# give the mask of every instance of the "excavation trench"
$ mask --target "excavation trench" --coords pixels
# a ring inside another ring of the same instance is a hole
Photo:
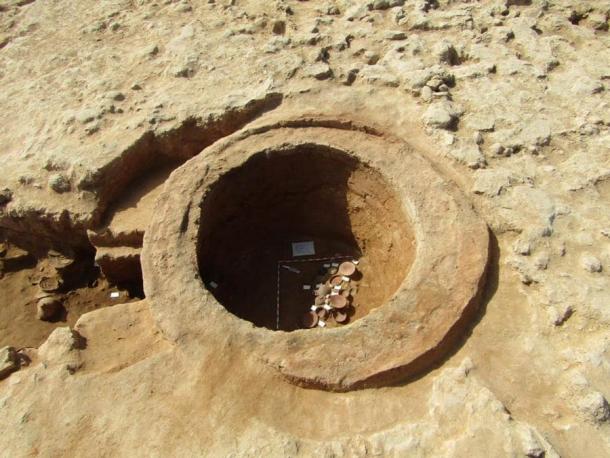
[[[383,304],[394,294],[406,276],[413,261],[415,243],[412,229],[394,191],[377,171],[344,152],[321,146],[300,146],[292,149],[259,153],[220,177],[204,198],[199,233],[198,258],[201,276],[208,289],[225,308],[235,315],[260,327],[290,331],[303,327],[301,319],[313,303],[312,289],[303,289],[303,285],[314,284],[325,262],[316,259],[338,259],[343,256],[360,260],[357,273],[358,287],[349,308],[349,322],[357,320]],[[292,242],[314,241],[315,254],[294,257],[292,250]],[[293,266],[292,270],[280,268],[287,264]]]

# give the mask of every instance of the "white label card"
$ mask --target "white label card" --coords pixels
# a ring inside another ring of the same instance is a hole
[[[302,242],[292,242],[292,253],[294,257],[301,256],[309,256],[315,254],[315,247],[313,241],[306,241]]]

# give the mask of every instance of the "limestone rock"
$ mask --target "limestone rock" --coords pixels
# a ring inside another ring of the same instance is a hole
[[[4,379],[19,368],[19,365],[17,353],[13,347],[7,347],[0,348],[0,380]]]
[[[383,10],[398,6],[403,6],[406,0],[373,0],[369,3],[371,10]]]
[[[71,190],[71,184],[69,178],[62,174],[54,174],[50,176],[48,183],[50,188],[54,191],[58,193],[63,193],[67,192]]]
[[[434,52],[440,62],[450,65],[457,65],[461,62],[458,54],[453,44],[444,40],[437,43],[434,48]]]
[[[402,31],[390,30],[392,31],[388,31],[384,32],[384,38],[387,40],[394,41],[399,40],[403,40],[407,38],[407,34],[403,31]]]
[[[4,188],[6,189],[0,190],[0,207],[4,206],[12,200],[13,196],[13,194],[11,190],[7,188]]]
[[[500,195],[505,190],[517,182],[515,175],[508,169],[497,167],[498,168],[482,169],[475,171],[475,181],[473,185],[472,191],[477,194],[481,194],[490,197],[494,197]]]
[[[452,148],[449,149],[449,155],[460,163],[461,163],[473,169],[478,169],[484,167],[486,164],[486,160],[478,145],[474,144],[475,145],[465,145]],[[482,190],[484,186],[482,182],[474,186],[478,190]]]
[[[62,301],[60,297],[53,295],[41,298],[37,301],[37,315],[38,319],[45,321],[50,321],[57,317],[58,313],[63,309]]]
[[[332,71],[327,63],[320,62],[311,65],[305,68],[305,74],[318,80],[324,80],[330,78],[332,75]]]
[[[519,135],[519,141],[527,145],[545,146],[549,144],[551,137],[551,132],[550,123],[545,120],[536,119],[526,124],[526,126]]]
[[[578,401],[578,408],[580,411],[588,420],[598,424],[606,422],[610,419],[610,408],[607,401],[603,395],[596,391],[591,391]]]
[[[382,86],[393,87],[398,87],[400,83],[397,77],[385,67],[381,65],[369,65],[362,68],[359,73],[359,77],[366,82],[374,84],[378,84]]]
[[[94,108],[88,108],[77,112],[75,116],[77,121],[78,121],[82,124],[86,124],[92,122],[97,119],[99,119],[102,115],[101,110]]]
[[[532,250],[531,243],[526,239],[520,238],[514,243],[513,247],[513,251],[517,254],[521,255],[526,256],[530,255]]]
[[[365,51],[364,56],[366,64],[371,65],[376,65],[380,58],[380,56],[377,52],[371,51]]]
[[[592,255],[588,254],[581,257],[581,264],[584,269],[589,272],[594,273],[602,271],[602,265],[600,260],[596,257]]]
[[[85,341],[79,334],[68,327],[61,327],[55,329],[38,351],[38,355],[45,364],[50,367],[59,367],[66,370],[71,374],[77,371],[81,366],[81,358],[78,351],[85,347]]]
[[[562,325],[571,317],[574,312],[574,310],[571,305],[567,304],[562,304],[564,305],[551,306],[551,316],[553,325],[558,326]]]
[[[277,20],[272,23],[272,32],[277,35],[284,35],[286,31],[286,25],[285,21],[281,20]]]
[[[460,117],[462,113],[453,103],[446,101],[440,101],[431,104],[425,112],[422,118],[425,125],[431,127],[450,130],[456,129]]]

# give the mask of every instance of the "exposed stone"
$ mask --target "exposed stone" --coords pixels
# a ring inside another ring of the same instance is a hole
[[[581,257],[581,264],[584,269],[589,272],[594,273],[602,271],[602,265],[600,260],[596,257],[590,254],[586,254]]]
[[[544,146],[549,144],[551,137],[550,123],[545,120],[537,119],[527,123],[525,128],[519,135],[519,141],[525,144],[528,144],[540,146]]]
[[[443,40],[436,44],[434,48],[434,53],[438,58],[439,62],[444,63],[450,65],[457,65],[461,62],[458,54],[454,46],[449,42]]]
[[[319,62],[309,66],[305,68],[305,75],[309,76],[319,80],[323,80],[327,79],[331,77],[333,73],[328,64],[323,62]]]
[[[63,193],[67,192],[71,190],[71,184],[69,178],[62,174],[54,174],[49,177],[48,183],[50,188],[54,191],[58,193]]]
[[[543,458],[546,456],[546,452],[545,448],[540,441],[537,436],[538,436],[537,432],[530,427],[524,425],[518,429],[523,449],[523,454],[529,458]]]
[[[359,75],[362,80],[370,83],[377,84],[384,86],[393,87],[398,87],[400,83],[398,77],[393,74],[385,67],[381,65],[367,65],[360,70]]]
[[[377,53],[372,51],[366,51],[364,54],[365,62],[369,65],[376,65],[380,58],[380,55]]]
[[[548,254],[546,253],[540,253],[534,260],[534,265],[537,269],[541,270],[545,270],[547,269],[550,262],[550,258]]]
[[[398,40],[403,40],[407,38],[407,36],[406,32],[402,31],[391,30],[389,31],[384,32],[384,38],[387,40],[393,41]]]
[[[404,5],[405,0],[373,0],[369,2],[371,10],[383,10],[395,7]]]
[[[285,21],[281,20],[277,20],[272,22],[272,32],[277,35],[281,35],[285,34],[286,30],[286,25]]]
[[[564,324],[572,315],[574,311],[571,305],[565,304],[560,306],[553,306],[551,310],[552,317],[552,321],[555,326],[560,326]]]
[[[457,124],[462,112],[453,103],[446,101],[441,101],[431,104],[425,112],[422,119],[425,125],[432,127],[450,130],[453,130],[457,128]]]
[[[6,346],[0,349],[0,380],[1,380],[7,377],[13,372],[19,369],[19,362],[17,353],[13,347]]]
[[[505,150],[504,146],[499,143],[495,143],[491,145],[490,150],[491,154],[495,156],[503,156],[505,152]]]
[[[0,261],[3,272],[13,272],[21,270],[31,266],[34,262],[34,258],[27,250],[11,244],[7,247],[5,244],[5,249]]]
[[[141,52],[142,55],[147,57],[151,57],[155,56],[159,53],[159,49],[158,45],[154,44],[151,44],[142,49]]]
[[[492,115],[474,114],[469,116],[465,117],[465,122],[466,126],[474,130],[482,132],[490,132],[494,130],[495,124],[495,120]]]
[[[84,348],[85,342],[83,338],[76,332],[67,327],[61,327],[54,330],[43,345],[41,345],[38,351],[38,355],[47,366],[59,367],[66,370],[70,374],[76,372],[82,366],[81,358],[78,351]]]
[[[3,188],[5,189],[0,190],[0,207],[4,206],[12,200],[13,196],[13,194],[11,190],[7,188]]]
[[[595,391],[591,391],[580,399],[578,402],[578,408],[580,411],[588,420],[598,424],[606,422],[610,419],[610,407],[604,396],[599,392]]]
[[[510,170],[503,168],[495,168],[491,169],[476,170],[475,174],[475,181],[472,189],[475,194],[482,194],[491,197],[498,196],[506,189],[516,182],[514,175]]]
[[[516,254],[520,254],[521,255],[526,256],[530,255],[532,250],[531,243],[527,240],[521,238],[517,239],[517,240],[513,246],[513,250]]]
[[[86,124],[91,122],[101,117],[102,113],[100,109],[88,108],[90,109],[85,109],[78,111],[75,115],[76,120],[82,124]]]
[[[420,98],[425,102],[430,102],[433,98],[433,92],[431,88],[427,86],[425,86],[421,89],[420,94]]]
[[[50,296],[39,299],[37,302],[37,319],[45,321],[49,321],[53,320],[57,318],[59,313],[63,310],[63,306],[61,298],[58,296]]]
[[[459,162],[473,169],[477,169],[486,166],[486,161],[485,157],[476,143],[475,145],[468,145],[451,148],[449,151],[450,156],[451,156]]]
[[[107,92],[106,97],[109,99],[115,101],[123,101],[125,100],[125,96],[122,92],[118,91],[112,91],[108,93]]]

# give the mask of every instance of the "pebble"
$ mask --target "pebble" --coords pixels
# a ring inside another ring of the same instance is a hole
[[[538,255],[534,261],[534,266],[539,270],[545,270],[547,269],[550,262],[550,258],[548,254],[544,253],[543,253],[539,255]]]
[[[531,251],[531,246],[530,242],[526,240],[519,239],[514,243],[513,247],[513,251],[517,254],[521,255],[526,256],[530,255]]]
[[[587,419],[597,424],[601,424],[610,420],[610,408],[606,399],[600,392],[594,391],[579,399],[578,405],[578,409],[585,415]]]
[[[602,265],[600,260],[596,257],[592,255],[583,255],[581,258],[581,264],[584,269],[589,272],[594,273],[602,271]]]
[[[458,54],[454,46],[450,42],[443,40],[435,45],[433,52],[437,57],[440,63],[448,64],[452,66],[460,64],[460,59]]]
[[[364,81],[371,83],[389,87],[398,87],[400,84],[398,77],[390,72],[389,72],[387,68],[381,65],[370,65],[363,68],[359,73],[359,77]]]
[[[305,70],[305,74],[316,79],[321,80],[329,79],[332,75],[332,71],[327,63],[319,62],[308,66]]]
[[[505,151],[505,150],[504,146],[498,143],[494,143],[490,148],[490,152],[495,156],[503,156]]]
[[[76,120],[82,124],[86,124],[91,122],[100,117],[101,117],[101,112],[97,109],[83,109],[76,113],[75,116]]]
[[[37,319],[44,321],[49,321],[56,317],[57,315],[63,307],[62,300],[57,296],[50,296],[39,299],[37,303]]]
[[[125,100],[125,96],[122,92],[118,91],[111,91],[106,94],[106,97],[111,100],[117,101],[121,101]]]
[[[403,31],[389,30],[391,31],[386,31],[384,34],[384,38],[387,40],[394,41],[399,40],[403,40],[407,38],[407,34]]]
[[[403,6],[405,2],[405,0],[374,0],[371,5],[371,9],[374,10],[383,10],[391,8],[398,6]]]
[[[191,5],[185,2],[184,2],[176,6],[176,11],[181,12],[189,12],[193,9]]]
[[[424,86],[421,90],[420,92],[420,96],[422,100],[426,102],[430,102],[431,101],[433,97],[433,93],[432,89],[428,86]]]
[[[0,206],[4,206],[5,205],[11,201],[13,197],[13,194],[11,190],[7,188],[6,188],[0,191]]]
[[[475,174],[475,179],[472,190],[475,194],[482,194],[490,197],[494,197],[499,195],[513,184],[515,180],[512,173],[510,170],[498,167],[492,168],[494,169],[478,170]]]
[[[286,25],[285,21],[281,20],[277,20],[272,23],[272,32],[277,35],[284,35],[286,30]]]
[[[348,69],[343,78],[342,84],[349,86],[355,81],[360,70],[359,68],[355,67]]]
[[[12,347],[7,346],[0,349],[0,380],[6,377],[19,368],[18,358],[16,350]]]
[[[453,130],[456,126],[459,116],[458,111],[454,108],[452,104],[445,102],[440,102],[431,104],[423,115],[423,121],[426,126],[450,130]]]
[[[477,131],[484,132],[490,132],[494,130],[495,124],[495,119],[490,115],[484,115],[474,114],[465,120],[467,126],[472,129]]]
[[[572,306],[568,305],[560,308],[553,307],[553,325],[560,326],[564,324],[572,315],[574,311]]]
[[[159,53],[159,49],[158,45],[154,44],[152,44],[143,48],[141,52],[143,56],[154,56],[158,54]]]
[[[54,174],[49,177],[48,183],[49,187],[54,191],[58,193],[62,193],[70,191],[71,188],[71,184],[69,180],[65,175],[61,174]]]
[[[381,56],[377,53],[372,51],[366,51],[364,54],[365,62],[369,65],[374,65],[379,61],[380,57]]]
[[[477,169],[482,168],[486,166],[486,160],[478,145],[464,145],[464,146],[452,148],[449,151],[449,155],[461,163],[472,169]]]

